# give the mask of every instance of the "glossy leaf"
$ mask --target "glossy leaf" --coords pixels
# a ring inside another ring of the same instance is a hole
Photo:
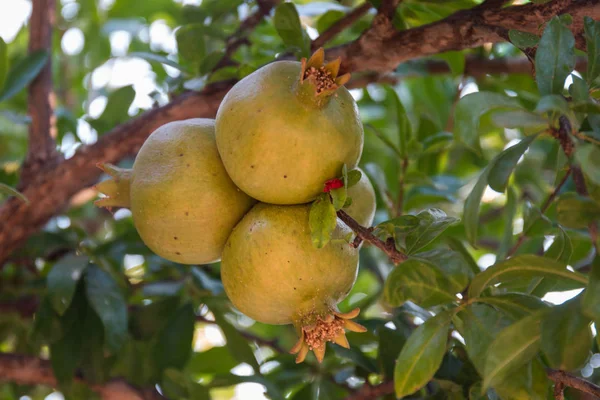
[[[212,306],[211,310],[215,316],[215,320],[223,332],[226,339],[226,345],[235,359],[236,359],[240,362],[244,362],[250,365],[255,371],[259,371],[259,366],[247,339],[242,336],[238,330],[226,320],[223,310],[217,306]]]
[[[177,43],[178,53],[184,60],[198,66],[204,57],[206,52],[206,48],[204,34],[205,28],[203,24],[188,24],[190,25],[185,25],[178,29],[175,34]]]
[[[543,257],[528,254],[517,256],[496,264],[490,267],[475,277],[471,282],[469,289],[469,298],[477,297],[488,287],[497,283],[517,278],[529,278],[538,276],[545,277],[549,277],[569,281],[577,285],[585,286],[587,283],[587,279],[584,275],[570,271],[566,268],[566,264]]]
[[[396,121],[398,131],[399,143],[398,147],[401,158],[407,157],[408,143],[412,136],[412,131],[410,123],[408,119],[407,114],[405,108],[400,100],[398,93],[392,88],[388,86],[387,91],[392,99],[392,102],[395,107]]]
[[[517,144],[505,150],[494,160],[490,163],[491,167],[488,177],[488,183],[491,188],[498,192],[504,192],[508,183],[508,180],[520,158],[528,148],[531,143],[536,139],[537,135],[532,135],[524,138]]]
[[[508,317],[514,320],[517,320],[549,307],[549,306],[540,299],[538,297],[522,293],[501,293],[496,295],[480,297],[477,301],[493,306],[504,313]]]
[[[595,21],[589,16],[584,16],[584,29],[586,41],[587,53],[588,57],[587,72],[586,76],[587,82],[591,85],[600,74],[600,21]]]
[[[324,247],[330,240],[337,223],[337,217],[335,208],[329,198],[329,194],[323,193],[315,200],[311,206],[309,216],[309,223],[312,242],[315,247],[320,248]]]
[[[6,77],[4,86],[0,92],[0,102],[8,100],[17,94],[27,86],[40,72],[44,68],[49,57],[48,52],[41,50],[29,54],[11,68]]]
[[[441,312],[421,325],[411,334],[399,355],[394,373],[394,384],[396,396],[400,398],[411,394],[415,392],[425,385],[434,375],[441,364],[446,348],[449,326],[451,319],[451,314],[448,312]]]
[[[128,321],[127,304],[121,290],[111,276],[96,266],[91,265],[87,269],[85,274],[86,292],[87,298],[91,306],[101,319],[104,326],[105,338],[105,342],[108,348],[114,352],[118,351],[123,345],[127,337]]]
[[[540,328],[540,321],[541,315],[538,313],[524,318],[502,330],[490,345],[486,353],[486,359],[484,368],[483,383],[484,389],[501,382],[513,371],[529,362],[539,352],[541,335]]]
[[[535,35],[528,32],[521,31],[513,29],[511,29],[508,33],[510,41],[516,46],[522,49],[530,48],[534,47],[539,43],[540,39],[539,37]]]
[[[573,34],[569,28],[562,23],[558,17],[554,17],[547,23],[537,49],[535,60],[536,80],[539,91],[542,96],[553,94],[559,94],[563,91],[565,79],[571,72],[575,66],[575,52],[574,54],[575,40]]]
[[[600,185],[600,148],[598,145],[588,144],[582,144],[576,147],[575,158],[589,179],[597,185]],[[600,36],[600,31],[598,33]]]
[[[180,369],[187,363],[192,353],[192,342],[194,333],[195,319],[195,314],[192,304],[187,303],[175,310],[166,322],[158,338],[157,343],[153,351],[153,357],[160,371],[170,368]]]
[[[600,205],[592,200],[588,198],[573,196],[567,195],[569,196],[561,196],[558,201],[556,206],[558,222],[565,227],[577,229],[585,228],[594,221],[600,220]]]
[[[308,51],[308,43],[306,39],[306,34],[304,33],[296,7],[293,3],[289,3],[283,2],[276,7],[273,19],[276,31],[287,46],[296,48],[302,51],[304,56],[306,56]]]
[[[53,308],[59,315],[63,315],[70,305],[74,295],[78,283],[89,263],[89,257],[81,255],[68,255],[56,262],[48,274],[47,279],[48,297]]]
[[[453,217],[448,217],[442,210],[433,208],[421,212],[416,216],[418,219],[418,226],[408,233],[405,239],[405,249],[408,254],[413,254],[427,245],[444,232],[449,227],[458,222],[458,219]]]
[[[592,346],[593,338],[590,327],[592,320],[588,317],[584,316],[581,311],[579,298],[574,299],[554,307],[551,312],[545,315],[541,322],[541,348],[551,368],[559,369],[569,371],[577,369],[583,366],[589,355]]]

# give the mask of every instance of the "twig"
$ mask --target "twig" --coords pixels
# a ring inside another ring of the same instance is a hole
[[[567,372],[560,370],[556,370],[547,368],[546,371],[549,378],[554,381],[556,385],[567,386],[578,390],[585,393],[595,396],[596,398],[600,398],[600,387],[590,382],[575,376]],[[556,396],[556,390],[555,393]]]
[[[558,382],[555,384],[554,391],[554,396],[556,400],[564,400],[564,385],[562,382]]]
[[[27,355],[16,354],[0,353],[0,381],[12,382],[22,385],[43,385],[58,388],[58,383],[53,373],[50,361]],[[141,389],[134,386],[121,379],[114,379],[101,385],[97,384],[88,384],[78,377],[74,380],[84,383],[94,391],[98,393],[103,400],[162,400],[166,399],[153,388]]]
[[[561,180],[555,188],[550,194],[544,202],[540,210],[543,215],[547,210],[558,194],[568,179],[571,175],[573,171],[573,167],[569,167]],[[512,257],[524,242],[527,236],[528,232],[524,230],[520,235],[517,240],[515,244],[511,247],[507,254],[507,258]]]
[[[337,213],[338,217],[351,229],[355,232],[358,238],[362,241],[369,242],[387,254],[391,261],[396,265],[400,264],[408,258],[405,254],[396,249],[393,239],[385,242],[376,237],[371,231],[371,230],[362,226],[345,212],[346,211],[340,210]],[[361,244],[355,240],[353,244],[356,247]]]
[[[310,46],[313,50],[321,47],[327,43],[344,30],[352,25],[370,10],[371,6],[369,0],[351,11],[346,15],[334,23],[314,40]]]
[[[22,168],[19,187],[23,187],[43,167],[54,167],[62,158],[56,150],[56,145],[53,139],[56,135],[56,119],[53,112],[54,102],[51,55],[53,26],[55,22],[56,0],[33,0],[32,5],[32,11],[29,26],[29,53],[44,50],[49,53],[48,59],[45,66],[28,87],[28,112],[31,118],[29,129],[28,151]]]
[[[353,394],[345,398],[345,400],[370,400],[379,398],[379,397],[394,393],[394,383],[391,381],[390,381],[374,386],[367,384],[363,385],[360,389]]]
[[[236,50],[241,46],[248,43],[247,33],[263,21],[265,16],[269,15],[274,6],[278,4],[280,0],[257,0],[258,9],[255,13],[243,20],[236,31],[227,41],[224,55],[213,70],[221,68],[227,65],[231,62],[231,57]]]

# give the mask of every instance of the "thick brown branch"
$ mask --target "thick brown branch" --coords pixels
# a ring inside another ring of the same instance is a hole
[[[341,32],[352,25],[370,10],[371,6],[370,2],[367,1],[351,11],[346,15],[334,23],[314,40],[311,45],[313,50],[320,48],[331,40]]]
[[[23,385],[43,385],[56,388],[59,384],[54,376],[50,362],[36,357],[25,355],[0,353],[0,381],[12,382]],[[120,379],[114,379],[102,385],[88,385],[91,389],[99,394],[103,400],[165,400],[154,388],[142,390]],[[75,379],[83,382],[79,377]]]
[[[27,155],[21,171],[21,187],[32,179],[32,176],[42,168],[52,167],[58,163],[61,158],[56,150],[54,138],[56,134],[55,118],[53,114],[54,100],[51,59],[49,59],[40,73],[29,85],[28,112],[31,118],[31,123],[29,127],[29,145]],[[56,4],[55,0],[33,0],[32,5],[32,12],[29,24],[30,29],[29,42],[29,52],[32,53],[41,50],[51,53],[53,25],[55,21],[55,14]]]
[[[545,23],[554,16],[568,13],[574,18],[571,28],[578,37],[583,30],[583,16],[589,16],[595,19],[600,18],[600,3],[596,0],[556,0],[543,4],[529,4],[498,9],[489,9],[481,6],[470,10],[462,10],[440,21],[408,30],[397,32],[390,37],[380,37],[375,26],[352,43],[331,49],[327,57],[342,57],[342,70],[355,72],[366,70],[388,72],[404,61],[447,51],[478,47],[486,43],[502,42],[506,40],[505,34],[510,28],[541,35]]]
[[[547,369],[547,374],[550,379],[555,382],[555,384],[563,387],[567,386],[588,394],[595,396],[596,398],[600,398],[600,387],[590,382],[583,379],[577,377],[567,372],[561,370]]]
[[[82,148],[71,158],[59,164],[56,168],[40,170],[31,181],[22,187],[22,191],[30,201],[29,206],[12,197],[0,209],[0,265],[4,263],[10,253],[47,222],[49,218],[66,208],[71,197],[97,180],[101,172],[94,166],[99,162],[117,162],[126,157],[134,155],[149,134],[160,125],[174,120],[196,117],[213,117],[223,96],[232,84],[228,83],[209,87],[201,93],[189,93],[179,96],[165,106],[149,111],[103,135],[96,144]],[[370,70],[385,72],[393,70],[400,62],[444,51],[474,47],[486,42],[498,42],[501,38],[482,28],[486,24],[496,24],[507,29],[518,29],[539,33],[538,26],[556,14],[568,12],[573,16],[572,28],[577,31],[581,28],[583,14],[600,19],[600,4],[595,0],[555,0],[549,3],[510,7],[492,12],[478,9],[461,11],[439,22],[397,33],[386,39],[376,38],[369,42],[362,37],[353,43],[332,49],[326,54],[330,58],[342,56],[344,70],[354,72]]]
[[[356,233],[357,237],[363,241],[368,242],[380,249],[386,254],[395,265],[398,265],[407,259],[406,255],[396,249],[394,242],[391,240],[385,242],[376,237],[369,229],[362,226],[345,212],[346,211],[340,210],[337,213],[338,217],[351,229]],[[355,246],[361,243],[355,241]]]

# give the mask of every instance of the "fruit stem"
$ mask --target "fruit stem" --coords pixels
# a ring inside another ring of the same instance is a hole
[[[106,196],[94,202],[95,206],[109,208],[113,207],[130,208],[130,186],[132,174],[132,170],[120,168],[108,163],[98,163],[97,166],[112,178],[102,181],[93,187],[98,191]]]
[[[351,74],[346,74],[338,77],[341,62],[340,58],[325,64],[324,59],[324,50],[320,47],[308,60],[304,57],[301,61],[302,65],[300,76],[296,89],[296,94],[301,103],[320,108],[324,107],[335,92],[349,80]]]

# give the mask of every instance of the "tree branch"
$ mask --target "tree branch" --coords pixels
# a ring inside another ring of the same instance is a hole
[[[20,187],[29,182],[42,166],[51,168],[59,162],[62,158],[56,150],[56,145],[54,139],[56,133],[55,118],[53,114],[54,101],[51,54],[53,26],[55,22],[56,0],[33,0],[32,5],[32,12],[29,24],[29,53],[44,50],[49,53],[48,61],[37,77],[30,83],[28,91],[28,112],[31,118],[31,123],[29,127],[29,142],[27,155],[21,170],[21,182]]]
[[[43,385],[58,388],[58,383],[53,373],[50,361],[27,355],[16,354],[0,353],[0,381],[4,381],[16,383],[22,385]],[[114,379],[102,385],[92,384],[85,384],[99,394],[103,400],[164,400],[165,398],[157,392],[154,388],[142,389],[137,388],[121,379]],[[80,377],[75,380],[85,383]]]
[[[569,13],[574,19],[570,27],[577,36],[581,36],[583,29],[583,16],[589,16],[595,19],[600,19],[600,3],[596,0],[555,0],[544,4],[529,4],[498,9],[490,9],[480,6],[472,9],[459,11],[437,22],[396,33],[389,37],[380,37],[375,26],[366,32],[354,42],[331,49],[327,56],[331,58],[342,57],[342,72],[355,72],[367,70],[382,72],[393,70],[397,65],[408,60],[449,51],[478,47],[486,43],[496,43],[505,41],[508,30],[513,29],[538,34],[542,33],[544,24],[554,16]]]
[[[167,105],[151,110],[103,135],[94,145],[82,147],[73,157],[60,163],[54,168],[44,168],[20,189],[31,202],[26,204],[15,198],[8,199],[0,209],[0,265],[4,263],[10,253],[19,246],[32,234],[41,228],[51,217],[64,209],[73,195],[94,183],[101,174],[95,165],[99,162],[116,163],[126,157],[133,156],[150,133],[159,126],[174,120],[203,117],[213,118],[220,102],[233,82],[225,82],[210,86],[200,93],[186,93],[177,97]],[[390,38],[379,38],[367,43],[364,36],[349,44],[331,49],[327,54],[328,58],[342,57],[344,71],[356,72],[371,70],[378,72],[390,71],[403,61],[450,50],[474,47],[486,42],[497,42],[504,39],[484,27],[493,23],[506,29],[517,29],[539,33],[539,26],[558,13],[569,12],[573,17],[572,27],[576,32],[581,29],[583,15],[600,19],[600,4],[595,0],[555,0],[548,3],[509,7],[491,11],[476,9],[460,11],[438,22],[393,34]]]
[[[323,46],[344,30],[351,26],[371,9],[371,5],[369,1],[366,2],[352,10],[345,16],[334,23],[314,40],[311,45],[313,51]]]
[[[585,393],[590,394],[596,397],[596,398],[600,398],[600,387],[590,382],[583,379],[577,377],[567,372],[561,370],[547,369],[547,374],[550,379],[555,382],[556,386],[567,386],[578,390]]]
[[[353,244],[354,247],[358,247],[361,241],[369,242],[384,252],[396,266],[409,258],[404,254],[396,249],[393,239],[384,242],[375,236],[370,229],[363,227],[343,210],[337,211],[337,216],[351,229],[357,234],[357,240]]]

